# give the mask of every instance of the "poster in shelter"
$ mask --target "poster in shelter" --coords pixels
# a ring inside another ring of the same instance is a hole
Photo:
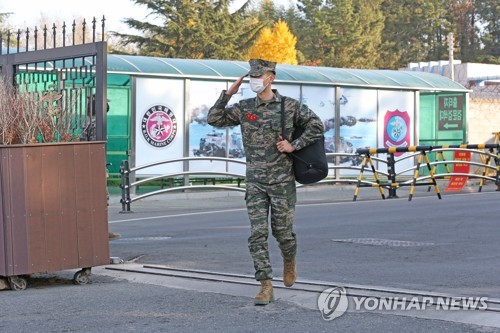
[[[378,139],[378,147],[390,148],[391,147],[407,147],[414,144],[415,108],[415,96],[414,92],[391,91],[385,90],[379,90]],[[409,153],[395,154],[396,164],[396,172],[410,168],[414,165],[412,158],[404,159]],[[387,171],[386,164],[379,163],[379,169],[382,171]],[[387,154],[379,154],[379,158],[387,159]]]
[[[341,88],[339,100],[340,108],[340,117],[338,123],[340,134],[340,141],[337,153],[355,154],[358,148],[363,148],[376,147],[377,143],[377,90],[369,89]],[[353,166],[357,166],[362,163],[362,159],[358,156],[346,155],[340,157],[340,164],[346,167]],[[342,169],[340,174],[352,174],[353,171],[346,169]]]
[[[184,103],[183,80],[169,79],[137,78],[136,85],[135,128],[136,137],[135,142],[135,165],[140,166],[156,162],[183,157],[184,143]],[[182,164],[173,164],[164,164],[137,171],[136,175],[147,174],[164,174],[182,172]]]
[[[226,144],[227,128],[215,128],[207,123],[207,117],[209,109],[213,106],[227,85],[226,82],[200,81],[191,80],[189,90],[189,157],[226,157]],[[191,171],[212,171],[224,172],[226,168],[226,163],[217,161],[203,160],[190,163],[189,167]]]

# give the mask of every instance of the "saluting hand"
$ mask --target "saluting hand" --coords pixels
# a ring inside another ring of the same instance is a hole
[[[295,151],[295,147],[289,142],[288,141],[283,139],[281,135],[279,136],[279,140],[277,144],[277,148],[280,152],[285,153],[290,153],[294,151]]]
[[[241,85],[243,80],[246,76],[247,75],[244,75],[234,82],[226,92],[225,94],[229,96],[231,96],[237,93]]]

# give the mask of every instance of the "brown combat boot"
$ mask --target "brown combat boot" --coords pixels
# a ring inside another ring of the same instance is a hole
[[[266,305],[273,301],[274,301],[273,289],[272,285],[272,281],[273,280],[270,279],[266,280],[262,280],[260,281],[261,285],[261,288],[259,294],[255,297],[254,304],[257,305]]]
[[[288,287],[292,287],[296,280],[296,273],[297,275],[296,268],[296,261],[295,257],[291,259],[284,259],[284,271],[283,275],[284,275],[283,281],[285,286]]]

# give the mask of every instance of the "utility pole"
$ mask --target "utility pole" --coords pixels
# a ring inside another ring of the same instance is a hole
[[[449,55],[450,76],[450,79],[454,81],[454,58],[453,60],[454,52],[454,46],[453,48],[454,40],[453,34],[451,31],[448,35],[448,39]]]

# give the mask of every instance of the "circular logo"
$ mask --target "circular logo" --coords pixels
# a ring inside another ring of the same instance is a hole
[[[162,148],[168,146],[174,139],[177,133],[177,120],[172,110],[165,106],[161,105],[155,105],[147,110],[142,118],[141,131],[146,141],[152,146],[158,148]]]
[[[390,139],[394,142],[398,142],[404,140],[406,136],[407,132],[407,125],[404,119],[400,116],[392,116],[388,122],[387,127],[387,133]]]
[[[323,291],[318,298],[318,307],[321,312],[323,319],[328,321],[332,320],[341,316],[346,312],[348,305],[348,299],[346,293],[345,288],[341,287],[333,287],[335,288],[330,288]]]

